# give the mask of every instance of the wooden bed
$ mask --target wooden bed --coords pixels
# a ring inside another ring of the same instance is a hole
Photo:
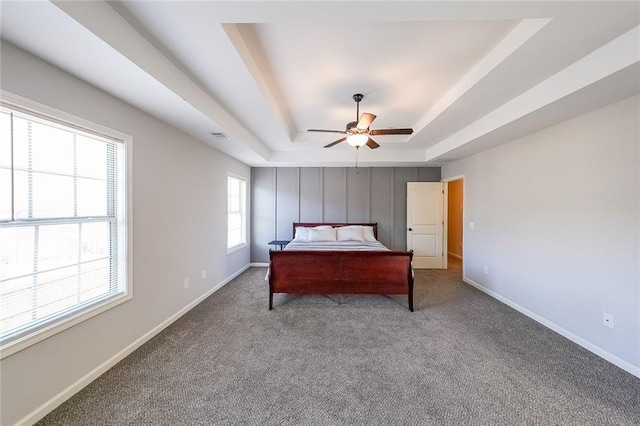
[[[300,250],[270,250],[269,289],[269,310],[273,309],[273,293],[311,294],[374,294],[395,295],[400,294],[408,296],[408,308],[413,313],[413,286],[412,251],[390,251]],[[320,225],[330,225],[334,227],[353,225],[372,226],[377,239],[377,223],[293,223],[295,237],[295,227],[314,227]]]

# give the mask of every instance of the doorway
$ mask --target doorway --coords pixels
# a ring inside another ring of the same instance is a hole
[[[462,276],[462,265],[464,253],[463,240],[464,242],[463,233],[464,228],[463,224],[464,200],[464,178],[455,178],[447,182],[448,189],[447,206],[447,252],[448,266],[452,269],[459,269]]]

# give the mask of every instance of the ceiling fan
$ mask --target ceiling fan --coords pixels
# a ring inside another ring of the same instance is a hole
[[[309,132],[317,132],[338,133],[345,134],[346,136],[324,146],[325,149],[333,146],[346,140],[349,144],[357,149],[363,145],[367,145],[370,149],[377,149],[380,145],[373,140],[370,136],[385,135],[399,135],[403,134],[410,135],[414,131],[410,128],[387,129],[371,130],[368,128],[376,117],[376,115],[368,113],[363,113],[360,117],[359,110],[359,102],[365,97],[361,94],[354,94],[352,98],[357,103],[356,118],[357,121],[353,121],[346,124],[346,131],[336,130],[308,129]]]

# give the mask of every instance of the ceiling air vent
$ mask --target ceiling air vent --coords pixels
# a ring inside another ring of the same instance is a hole
[[[212,132],[211,135],[218,140],[231,140],[231,138],[227,135],[225,133],[219,132]]]

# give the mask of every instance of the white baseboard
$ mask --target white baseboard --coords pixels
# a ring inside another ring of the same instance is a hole
[[[566,338],[622,369],[639,378],[640,378],[640,368],[616,356],[594,344],[580,337],[552,322],[544,318],[508,299],[498,294],[478,283],[464,276],[463,281],[494,298],[516,310]]]
[[[253,267],[269,267],[269,263],[255,262],[257,263],[251,263],[250,266]]]
[[[196,299],[126,347],[115,355],[101,364],[58,394],[21,419],[16,425],[32,425],[41,419],[85,387],[116,364],[170,325],[205,299],[252,266],[248,264]]]

